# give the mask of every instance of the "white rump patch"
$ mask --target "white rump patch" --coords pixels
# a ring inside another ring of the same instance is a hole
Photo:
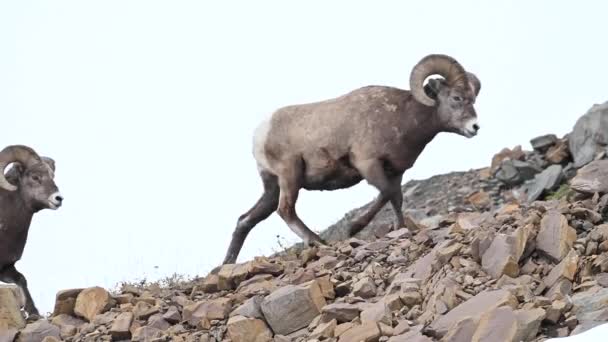
[[[257,162],[258,168],[260,170],[269,170],[270,166],[267,159],[265,151],[265,146],[270,129],[271,122],[269,117],[260,123],[257,127],[254,132],[253,139],[253,155]]]

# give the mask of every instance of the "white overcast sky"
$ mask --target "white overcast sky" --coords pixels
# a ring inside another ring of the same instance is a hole
[[[608,6],[599,2],[543,1],[303,1],[145,1],[2,1],[0,5],[0,148],[10,144],[26,144],[57,161],[56,180],[66,199],[63,209],[36,214],[23,259],[16,265],[27,277],[35,300],[42,312],[51,311],[57,290],[97,285],[112,287],[121,280],[154,279],[170,274],[203,275],[222,261],[238,216],[248,209],[262,192],[251,151],[251,135],[257,123],[279,106],[333,98],[363,85],[381,84],[407,88],[411,67],[427,53],[449,53],[481,79],[482,89],[476,106],[481,124],[480,135],[471,140],[443,133],[432,142],[403,180],[425,178],[435,174],[486,166],[494,153],[504,147],[520,144],[529,149],[529,138],[546,133],[569,133],[576,119],[594,104],[608,100],[606,26]],[[363,182],[354,188],[333,192],[303,192],[298,203],[299,214],[310,227],[319,231],[340,218],[351,208],[366,204],[377,192]],[[255,228],[248,238],[239,261],[273,251],[278,233],[289,241],[298,240],[275,214]]]

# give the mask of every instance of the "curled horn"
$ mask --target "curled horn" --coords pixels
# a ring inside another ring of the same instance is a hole
[[[462,86],[467,85],[467,74],[463,67],[453,58],[449,56],[441,54],[432,54],[425,57],[414,66],[410,75],[410,87],[412,94],[417,101],[428,106],[434,106],[437,102],[426,95],[423,86],[424,81],[430,76],[437,74],[445,78],[449,86],[461,85]]]
[[[471,73],[472,72],[467,72],[467,78],[472,87],[476,97],[478,95],[480,91],[481,85],[480,81],[475,74]]]
[[[22,145],[14,145],[4,148],[0,153],[0,188],[10,191],[14,191],[18,188],[5,179],[4,171],[9,164],[16,162],[18,162],[26,168],[34,164],[42,161],[40,157],[32,148]]]

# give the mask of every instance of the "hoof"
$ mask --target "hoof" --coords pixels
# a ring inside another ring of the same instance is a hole
[[[317,239],[311,240],[309,240],[306,244],[310,247],[317,247],[326,246],[328,245],[327,242],[320,238]]]

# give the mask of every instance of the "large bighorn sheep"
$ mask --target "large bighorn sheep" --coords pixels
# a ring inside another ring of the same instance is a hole
[[[444,55],[434,54],[424,57],[413,69],[410,76],[410,91],[384,86],[366,86],[336,98],[320,102],[288,106],[278,109],[254,131],[253,152],[264,187],[264,194],[249,211],[239,217],[224,263],[235,263],[246,237],[253,227],[276,211],[289,227],[307,244],[324,244],[321,238],[307,227],[297,215],[295,206],[299,190],[333,190],[351,187],[364,179],[379,190],[379,195],[367,211],[353,222],[349,232],[351,236],[362,230],[389,200],[395,212],[397,226],[405,226],[401,209],[403,198],[401,187],[402,176],[414,163],[427,144],[440,132],[451,132],[470,138],[476,135],[479,128],[474,103],[482,85],[475,75],[466,71],[454,58]],[[438,74],[444,78],[430,79],[427,85],[423,85],[427,77]]]
[[[54,181],[55,164],[53,159],[39,156],[33,149],[22,145],[12,145],[0,151],[0,281],[8,283],[15,283],[22,289],[26,299],[25,310],[31,319],[36,319],[39,314],[28,289],[26,278],[15,267],[15,263],[20,260],[25,246],[31,221],[34,214],[46,208],[55,210],[61,206],[63,200]],[[5,175],[4,171],[10,163],[14,163],[12,168]]]

